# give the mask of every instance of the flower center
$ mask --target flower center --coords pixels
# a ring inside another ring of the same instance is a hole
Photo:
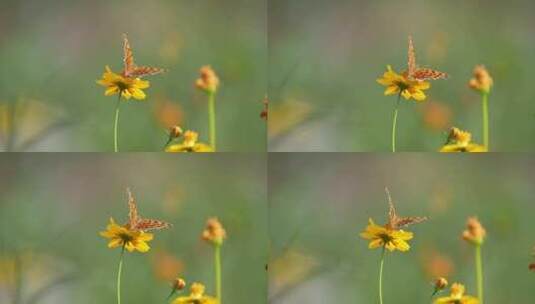
[[[386,244],[392,241],[393,239],[390,234],[385,233],[380,234],[379,236],[383,241]]]
[[[409,84],[402,80],[400,80],[396,82],[396,84],[400,90],[401,91],[403,91],[409,88]]]
[[[118,237],[124,241],[122,242],[131,242],[133,239],[134,238],[130,235],[126,233],[121,233],[117,236],[120,236]]]
[[[124,90],[128,89],[128,84],[125,82],[120,80],[113,83],[118,87],[120,91],[126,91]]]

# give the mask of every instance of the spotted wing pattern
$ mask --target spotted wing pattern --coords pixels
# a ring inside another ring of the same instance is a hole
[[[124,66],[123,75],[126,77],[131,77],[140,78],[146,76],[156,75],[165,72],[165,70],[160,68],[145,66],[136,66],[134,61],[133,52],[126,34],[123,34],[123,60]]]
[[[410,80],[415,80],[419,81],[432,80],[444,79],[448,77],[448,74],[440,71],[428,68],[419,68],[417,65],[415,55],[415,49],[413,43],[412,36],[409,36],[408,41],[408,64],[407,75]]]
[[[409,36],[408,39],[408,71],[407,69],[408,75],[413,75],[416,69],[416,63],[415,52],[413,43],[412,36]]]
[[[388,215],[389,217],[388,224],[387,224],[390,228],[395,229],[406,227],[410,225],[419,223],[423,222],[427,220],[427,217],[399,217],[396,213],[396,211],[388,189],[389,188],[385,188],[385,191],[387,195],[389,204],[389,211]]]
[[[158,230],[168,228],[172,225],[166,222],[154,219],[140,219],[136,225],[136,229],[141,231]]]
[[[130,73],[134,70],[135,66],[133,54],[131,47],[126,34],[123,34],[123,54],[124,74],[126,76],[130,76]]]
[[[138,213],[137,206],[134,198],[130,190],[127,189],[128,198],[129,214],[129,218],[128,225],[130,229],[134,230],[143,231],[156,230],[168,228],[172,225],[168,223],[163,221],[153,219],[149,219],[141,218]]]
[[[140,67],[136,67],[130,72],[130,76],[133,77],[141,77],[155,75],[165,72],[165,70],[161,68],[151,67],[146,66],[142,66]]]
[[[428,80],[432,80],[445,79],[449,76],[446,73],[431,69],[427,68],[417,68],[411,76],[413,79],[421,81]]]

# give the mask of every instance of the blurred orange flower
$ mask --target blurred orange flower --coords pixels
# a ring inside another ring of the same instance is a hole
[[[423,106],[422,116],[425,126],[435,131],[442,131],[447,129],[451,124],[452,111],[448,106],[442,103],[432,101],[425,104],[424,108]]]
[[[152,265],[154,276],[158,279],[162,281],[169,282],[173,281],[176,277],[184,271],[184,263],[179,259],[165,250],[158,250],[152,259]]]

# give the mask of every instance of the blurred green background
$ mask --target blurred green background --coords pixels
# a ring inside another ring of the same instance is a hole
[[[121,151],[161,151],[166,139],[165,125],[170,121],[181,124],[185,128],[199,131],[201,141],[206,142],[208,125],[206,96],[194,88],[200,66],[211,65],[220,76],[221,85],[217,98],[218,151],[265,151],[265,122],[259,118],[266,89],[266,1],[233,0],[224,2],[209,0],[187,1],[180,0],[134,1],[71,1],[5,0],[0,3],[0,146],[0,150],[25,151],[111,151],[113,147],[113,122],[116,97],[104,97],[104,88],[95,83],[108,64],[116,73],[122,70],[122,34],[127,32],[137,64],[164,67],[170,71],[166,74],[148,77],[152,86],[147,90],[148,98],[141,102],[133,101],[122,104],[119,134]]]
[[[469,294],[476,294],[473,247],[460,239],[468,216],[477,216],[487,230],[487,239],[482,250],[485,293],[485,303],[531,303],[535,297],[535,273],[529,271],[528,266],[535,258],[530,256],[535,241],[533,216],[535,212],[533,177],[535,163],[532,157],[517,155],[511,157],[496,155],[465,155],[413,154],[398,155],[344,154],[314,153],[297,155],[280,153],[269,155],[270,228],[271,244],[270,303],[377,303],[378,274],[381,249],[369,250],[367,241],[358,236],[366,227],[370,217],[382,225],[387,221],[388,204],[384,189],[388,186],[399,216],[429,216],[429,221],[405,229],[415,233],[408,253],[387,253],[384,274],[384,303],[429,303],[434,276],[446,276],[450,282],[463,282]]]
[[[130,187],[136,199],[140,214],[145,217],[161,219],[173,224],[172,228],[156,232],[149,253],[126,253],[122,283],[124,303],[164,303],[170,291],[169,279],[180,275],[190,283],[196,281],[205,283],[209,295],[214,295],[213,248],[199,239],[207,218],[217,215],[226,229],[228,237],[222,248],[223,286],[223,303],[266,303],[266,273],[264,268],[267,258],[268,247],[265,156],[259,154],[213,155],[185,155],[179,158],[163,154],[155,158],[146,154],[98,155],[80,154],[26,154],[5,156],[0,159],[0,303],[115,303],[115,281],[120,249],[107,249],[107,240],[98,234],[105,229],[111,216],[120,224],[127,220],[127,204],[126,187]],[[12,302],[16,286],[20,286],[21,302]],[[21,275],[17,284],[17,273]]]
[[[529,151],[535,149],[535,99],[531,78],[535,64],[535,25],[533,15],[535,2],[527,0],[500,1],[496,0],[463,0],[441,1],[416,0],[402,1],[380,0],[376,1],[274,0],[269,2],[269,94],[271,100],[269,134],[269,151],[390,151],[391,120],[396,96],[383,96],[384,88],[375,82],[390,64],[398,73],[407,68],[407,36],[412,33],[419,65],[440,69],[450,74],[449,80],[433,81],[425,103],[402,102],[398,122],[398,151],[436,151],[446,140],[446,130],[451,124],[472,132],[476,142],[481,142],[481,108],[479,95],[468,88],[467,83],[476,64],[485,64],[496,82],[490,97],[490,151]]]

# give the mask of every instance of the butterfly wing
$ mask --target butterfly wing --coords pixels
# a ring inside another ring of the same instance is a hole
[[[416,70],[416,64],[415,51],[413,43],[412,36],[409,36],[408,39],[408,68],[407,72],[410,78],[413,74]]]
[[[391,226],[395,222],[397,217],[395,208],[389,191],[388,188],[385,188],[385,191],[388,199],[389,207],[389,214],[388,212],[389,221],[388,221]]]
[[[427,68],[418,68],[411,74],[409,74],[412,79],[420,81],[431,80],[446,79],[449,75],[446,73],[431,69]]]
[[[168,228],[172,225],[168,223],[163,221],[152,219],[140,219],[136,224],[136,229],[142,231],[158,230]]]
[[[130,76],[131,72],[135,69],[135,65],[134,60],[133,53],[126,34],[123,34],[123,55],[124,71],[124,75],[126,76]]]
[[[130,72],[129,76],[134,77],[138,77],[140,78],[146,76],[156,75],[165,72],[165,70],[161,68],[152,67],[144,66],[139,66],[141,67],[136,67]]]
[[[129,219],[128,224],[131,229],[133,229],[136,227],[138,220],[139,222],[139,217],[137,208],[134,197],[133,196],[130,190],[131,189],[127,189],[128,198],[129,214]]]
[[[427,217],[402,217],[404,218],[399,218],[396,220],[395,227],[400,228],[406,227],[410,225],[419,223],[423,222],[427,220]]]

